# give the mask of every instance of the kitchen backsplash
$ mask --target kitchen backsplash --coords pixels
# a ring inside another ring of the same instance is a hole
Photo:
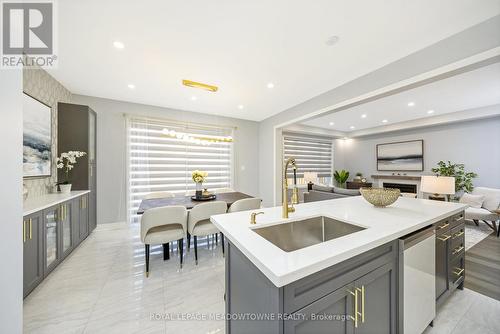
[[[51,177],[35,178],[28,178],[23,180],[28,190],[28,196],[33,197],[40,196],[50,192],[51,185],[57,183],[57,171],[55,161],[57,154],[57,102],[71,102],[72,97],[72,93],[51,76],[44,69],[23,69],[23,91],[29,95],[46,104],[52,107],[52,158],[53,160]]]

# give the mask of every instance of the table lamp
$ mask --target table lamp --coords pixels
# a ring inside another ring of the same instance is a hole
[[[316,172],[304,172],[304,182],[306,182],[308,191],[311,191],[312,189],[312,185],[317,181],[318,177],[318,173]]]
[[[429,199],[436,200],[445,201],[445,197],[441,195],[450,195],[455,194],[455,177],[439,176],[433,176],[421,176],[421,186],[420,188],[422,192],[433,194],[429,196]]]

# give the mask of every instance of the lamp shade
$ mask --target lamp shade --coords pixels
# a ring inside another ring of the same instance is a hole
[[[304,181],[307,183],[311,182],[313,183],[317,182],[318,178],[318,173],[316,172],[304,172]]]
[[[421,191],[426,193],[439,194],[455,194],[455,177],[439,176],[421,176]]]

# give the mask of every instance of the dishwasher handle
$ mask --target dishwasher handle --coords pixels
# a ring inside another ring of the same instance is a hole
[[[408,249],[428,238],[435,235],[435,231],[434,226],[430,225],[432,226],[426,227],[424,228],[405,236],[399,239],[403,242],[404,246],[404,250]]]

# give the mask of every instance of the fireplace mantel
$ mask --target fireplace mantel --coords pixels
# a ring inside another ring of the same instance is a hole
[[[421,180],[421,176],[417,175],[385,175],[380,174],[376,175],[372,175],[371,177],[376,180],[379,179],[386,179],[405,180],[419,181]]]

